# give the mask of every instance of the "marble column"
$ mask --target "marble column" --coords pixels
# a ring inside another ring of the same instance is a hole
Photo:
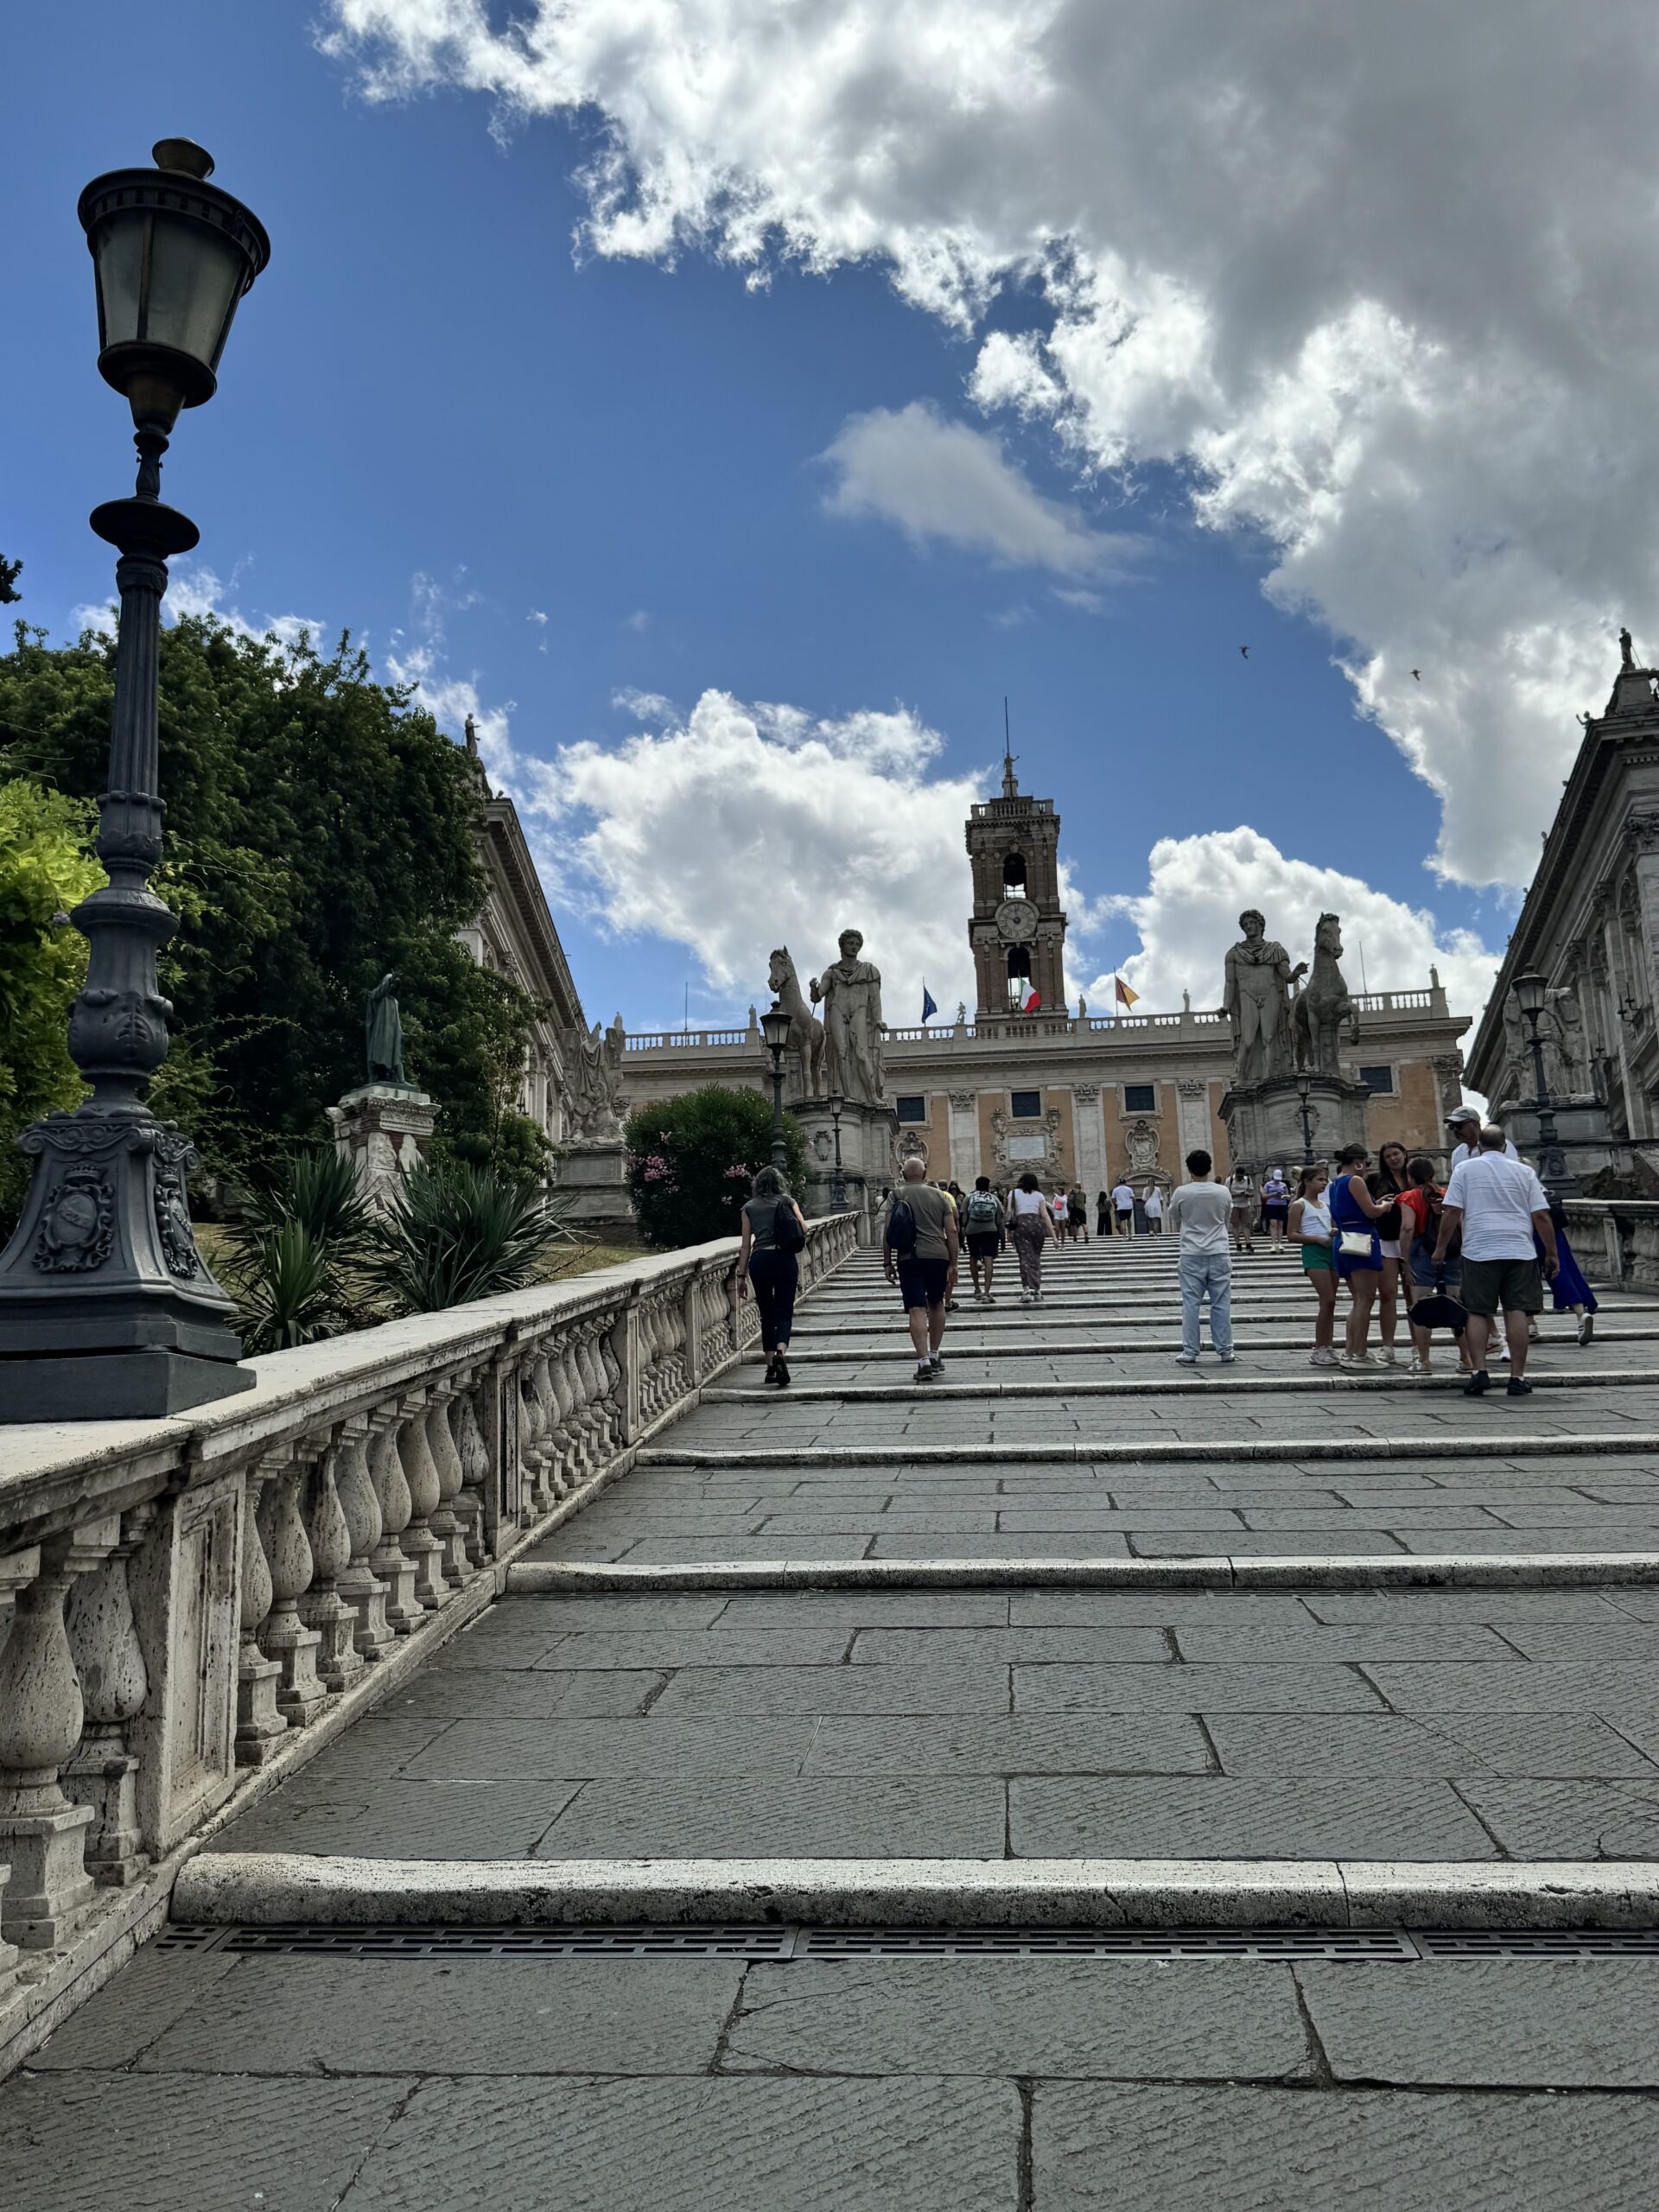
[[[971,1090],[953,1090],[948,1094],[950,1174],[965,1190],[971,1190],[980,1170],[978,1158],[977,1095]]]

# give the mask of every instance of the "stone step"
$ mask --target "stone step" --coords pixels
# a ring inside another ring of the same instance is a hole
[[[1263,1440],[1224,1435],[1202,1440],[1102,1439],[1061,1444],[1046,1442],[822,1446],[781,1441],[766,1449],[730,1446],[702,1447],[668,1443],[641,1447],[635,1457],[636,1466],[775,1467],[783,1458],[794,1466],[921,1466],[964,1461],[988,1464],[1219,1464],[1232,1461],[1358,1461],[1395,1459],[1464,1462],[1474,1458],[1593,1457],[1659,1453],[1659,1433],[1637,1431],[1560,1435],[1493,1428],[1483,1433],[1433,1432],[1406,1436],[1304,1436]]]
[[[1453,1367],[1427,1376],[1411,1376],[1402,1364],[1376,1370],[1328,1370],[1253,1375],[1216,1361],[1212,1369],[1200,1365],[1182,1375],[1116,1379],[913,1383],[792,1384],[784,1392],[760,1384],[741,1388],[706,1385],[700,1395],[702,1405],[989,1400],[1024,1400],[1236,1395],[1322,1394],[1407,1389],[1414,1395],[1462,1393],[1463,1379]],[[1659,1386],[1659,1368],[1575,1371],[1528,1370],[1528,1379],[1538,1392],[1586,1389]],[[1491,1395],[1504,1396],[1501,1369]]]
[[[640,1594],[731,1590],[1010,1590],[1051,1587],[1135,1591],[1589,1589],[1659,1585],[1659,1549],[1600,1554],[1551,1551],[1542,1547],[1530,1553],[1505,1554],[1450,1552],[1408,1555],[1193,1555],[1166,1559],[1045,1556],[899,1560],[792,1558],[673,1562],[606,1562],[538,1558],[514,1563],[507,1571],[507,1595]]]

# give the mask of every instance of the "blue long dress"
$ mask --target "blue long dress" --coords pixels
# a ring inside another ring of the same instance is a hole
[[[1357,1271],[1382,1269],[1381,1242],[1370,1217],[1365,1214],[1351,1193],[1349,1177],[1344,1173],[1330,1185],[1333,1262],[1338,1278],[1345,1280]],[[1344,1255],[1339,1247],[1343,1230],[1355,1230],[1370,1236],[1370,1255],[1364,1257]]]
[[[1554,1311],[1559,1312],[1581,1306],[1592,1313],[1599,1310],[1595,1294],[1580,1271],[1564,1230],[1558,1225],[1556,1229],[1556,1244],[1560,1264],[1559,1272],[1551,1287]]]

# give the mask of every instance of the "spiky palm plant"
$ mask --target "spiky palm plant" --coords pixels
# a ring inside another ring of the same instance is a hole
[[[291,1218],[279,1222],[259,1239],[238,1282],[246,1350],[255,1354],[295,1348],[334,1333],[346,1325],[349,1319],[328,1247],[301,1220]]]
[[[522,1288],[537,1276],[559,1232],[537,1195],[473,1164],[454,1161],[435,1167],[423,1162],[406,1178],[396,1210],[376,1230],[376,1247],[368,1271],[378,1290],[398,1313],[434,1312]]]

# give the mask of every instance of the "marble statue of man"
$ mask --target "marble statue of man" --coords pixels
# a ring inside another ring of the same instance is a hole
[[[403,1037],[398,1004],[395,994],[396,973],[387,973],[367,995],[365,1020],[366,1066],[369,1081],[407,1086],[403,1061]]]
[[[858,930],[848,929],[838,938],[841,958],[810,982],[813,1004],[822,1005],[825,1040],[822,1079],[824,1093],[875,1104],[882,1103],[884,1093],[883,1039],[887,1027],[882,1016],[880,970],[858,957],[864,940]]]
[[[1294,969],[1281,944],[1267,938],[1265,918],[1256,910],[1248,910],[1238,918],[1243,937],[1226,954],[1224,1007],[1232,1025],[1236,1082],[1245,1086],[1287,1071],[1289,1066],[1291,982],[1307,970],[1305,963]]]

